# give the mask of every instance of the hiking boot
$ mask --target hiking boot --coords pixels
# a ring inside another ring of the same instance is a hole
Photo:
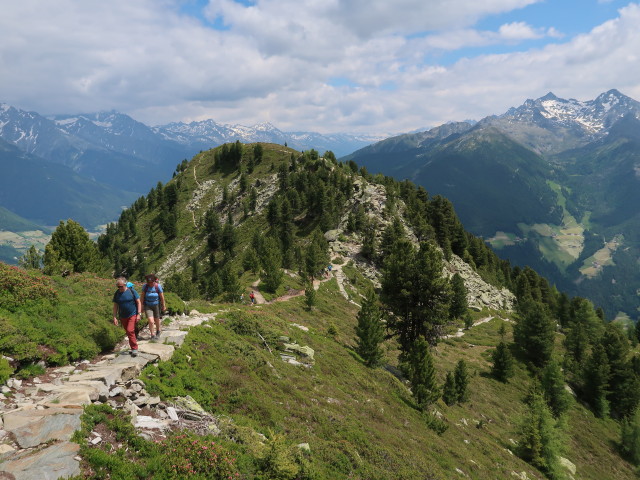
[[[132,357],[137,357],[138,353],[138,351],[136,350],[131,350],[130,354],[131,354]]]

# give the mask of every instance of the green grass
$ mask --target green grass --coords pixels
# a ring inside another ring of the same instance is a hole
[[[384,369],[367,369],[353,351],[356,308],[341,296],[334,279],[321,285],[316,309],[307,312],[303,297],[254,308],[232,308],[232,312],[219,314],[210,326],[192,329],[185,343],[172,359],[144,372],[147,389],[164,397],[190,394],[215,415],[229,416],[238,427],[268,435],[279,434],[287,446],[309,443],[311,450],[309,461],[317,479],[350,478],[369,479],[458,478],[457,468],[474,479],[510,478],[513,472],[527,472],[530,478],[542,478],[539,472],[512,454],[520,420],[525,413],[524,398],[530,383],[529,373],[521,363],[516,364],[516,374],[506,385],[490,377],[491,351],[499,341],[498,329],[502,320],[497,318],[469,330],[462,338],[441,342],[434,351],[439,381],[462,359],[467,363],[471,375],[468,402],[448,408],[440,401],[433,405],[448,428],[440,436],[427,426],[428,419],[415,406],[411,395],[404,384]],[[567,458],[577,465],[576,478],[634,478],[634,469],[616,453],[618,426],[615,422],[596,419],[586,408],[575,402],[570,411],[567,430]],[[308,345],[315,350],[315,364],[309,369],[284,364],[279,357],[279,336],[286,336],[301,345]],[[395,365],[397,350],[392,340],[386,346],[389,364]],[[512,323],[507,323],[506,341],[512,340]],[[335,337],[327,332],[332,324],[338,329]],[[292,323],[308,326],[308,333],[296,327]],[[271,349],[271,354],[258,334],[263,337]],[[481,319],[488,312],[474,312]]]
[[[115,289],[112,279],[100,278],[92,274],[73,274],[67,277],[45,277],[35,273],[29,273],[15,267],[10,267],[0,264],[0,281],[2,293],[0,297],[0,353],[13,358],[25,368],[22,375],[37,374],[25,366],[44,360],[51,364],[65,364],[69,362],[93,357],[102,351],[111,351],[122,335],[121,329],[112,324],[112,296]]]

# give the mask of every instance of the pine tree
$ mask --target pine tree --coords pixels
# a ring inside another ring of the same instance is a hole
[[[550,359],[554,348],[555,332],[555,322],[547,312],[544,306],[537,302],[529,302],[520,306],[521,312],[517,319],[514,331],[514,339],[527,360],[536,367],[543,367]]]
[[[492,359],[493,363],[491,371],[492,376],[498,380],[506,383],[511,376],[513,376],[514,366],[514,359],[507,344],[503,341],[501,341],[493,352],[492,355]]]
[[[451,280],[452,295],[450,309],[450,319],[456,319],[461,317],[466,313],[468,304],[467,303],[467,291],[462,278],[458,273],[455,273]]]
[[[626,458],[636,466],[640,466],[640,407],[635,409],[632,415],[623,419],[621,423],[621,450]]]
[[[281,268],[282,260],[280,249],[276,241],[271,237],[265,237],[262,243],[262,247],[258,252],[262,269],[261,277],[265,284],[265,289],[271,292],[275,292],[282,282],[284,277],[284,273]]]
[[[444,383],[443,388],[442,399],[449,407],[457,403],[457,390],[454,375],[452,372],[447,372]]]
[[[402,355],[406,355],[417,338],[421,336],[434,345],[442,332],[443,326],[449,318],[450,286],[448,280],[442,276],[442,256],[436,246],[428,242],[423,242],[418,252],[408,243],[404,243],[402,248],[396,248],[385,261],[383,270],[381,298],[393,313],[388,320],[388,326],[399,338]]]
[[[381,344],[384,339],[384,327],[382,323],[382,314],[378,306],[378,299],[373,289],[369,289],[357,318],[358,323],[356,327],[357,343],[356,351],[363,359],[366,365],[370,367],[376,367],[380,365],[384,354],[382,349]]]
[[[410,382],[414,398],[419,408],[424,411],[440,397],[440,392],[437,384],[435,367],[428,343],[424,337],[419,337],[413,344],[407,356],[407,359],[400,364]]]
[[[607,399],[607,390],[609,371],[609,366],[605,348],[598,343],[594,348],[586,364],[584,374],[584,395],[585,399],[591,406],[596,416],[603,418],[607,417],[610,410],[609,403]]]
[[[459,404],[468,401],[469,395],[468,390],[469,376],[466,363],[464,360],[459,360],[454,371],[454,377],[456,389],[456,400]]]
[[[529,397],[529,407],[520,427],[520,436],[517,450],[518,456],[543,472],[551,479],[557,479],[562,478],[561,466],[559,462],[563,447],[560,432],[546,403],[540,392],[532,392]]]
[[[88,234],[81,225],[70,219],[66,223],[61,221],[56,229],[53,233],[51,239],[45,248],[44,259],[44,270],[45,274],[59,274],[68,270],[79,273],[87,271],[93,271],[95,272],[101,268],[99,254],[96,244],[90,239]]]
[[[545,399],[555,417],[558,418],[568,410],[571,404],[572,398],[565,388],[564,376],[561,369],[560,365],[557,361],[553,360],[544,367],[541,377],[541,383],[543,390]]]
[[[308,282],[305,287],[305,304],[310,312],[316,304],[316,292],[313,285],[313,282]]]
[[[18,261],[19,265],[25,269],[39,269],[42,267],[43,255],[38,252],[34,245],[31,245],[29,249]]]

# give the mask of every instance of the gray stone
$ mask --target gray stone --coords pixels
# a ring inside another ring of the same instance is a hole
[[[138,347],[140,351],[148,354],[157,356],[161,361],[166,361],[170,359],[175,349],[172,345],[168,345],[157,343],[148,343],[146,344],[142,344]]]
[[[22,452],[15,456],[11,460],[7,460],[0,465],[0,478],[5,478],[3,474],[11,475],[16,480],[55,480],[81,474],[79,461],[75,458],[79,452],[80,446],[74,443],[66,442],[62,443],[54,444],[41,450],[31,450]]]
[[[27,448],[36,446],[51,440],[69,440],[75,430],[80,429],[80,419],[83,409],[77,405],[65,407],[51,408],[44,410],[12,411],[4,414],[5,431],[13,434],[16,441],[21,448]]]
[[[169,422],[166,420],[159,419],[148,416],[139,415],[134,427],[144,429],[153,429],[166,430],[169,426]]]
[[[22,387],[22,385],[23,381],[15,378],[10,378],[7,382],[7,386],[13,389],[18,389]]]
[[[559,461],[562,466],[569,471],[571,475],[575,475],[576,473],[576,465],[574,464],[569,460],[563,457],[559,457]]]
[[[4,444],[0,444],[0,459],[4,459],[10,456],[16,451],[15,448],[10,445]]]
[[[116,386],[110,390],[109,395],[110,397],[114,397],[125,393],[122,387],[118,386]]]
[[[284,348],[288,351],[294,352],[304,356],[312,360],[314,359],[314,350],[307,346],[301,346],[297,344],[291,344],[285,343]]]
[[[184,397],[175,397],[173,400],[176,407],[186,410],[199,413],[206,414],[206,411],[190,396],[188,395]]]
[[[179,419],[175,408],[173,407],[167,407],[166,411],[170,419],[174,421],[178,421]]]

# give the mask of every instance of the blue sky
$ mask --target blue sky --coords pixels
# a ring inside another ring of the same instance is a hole
[[[321,0],[110,0],[57,0],[53,2],[23,0],[4,4],[0,24],[0,102],[46,114],[118,110],[148,124],[211,119],[223,123],[251,125],[266,121],[285,131],[353,132],[391,134],[434,126],[451,120],[476,119],[501,112],[552,91],[560,97],[588,100],[612,88],[640,100],[640,3],[615,0]]]

